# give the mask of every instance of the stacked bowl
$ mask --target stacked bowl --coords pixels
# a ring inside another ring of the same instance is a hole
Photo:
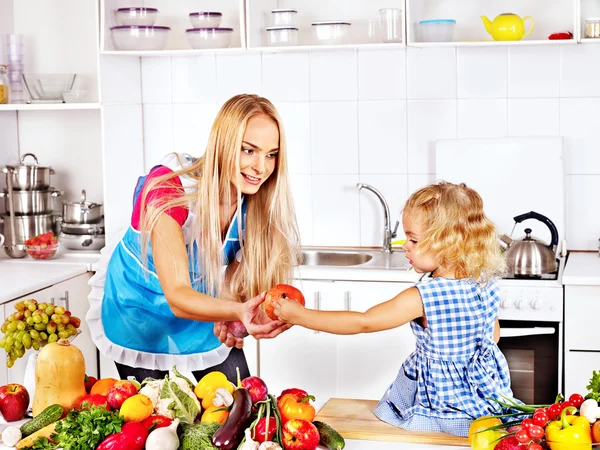
[[[140,51],[153,50],[160,50],[164,49],[167,43],[170,27],[154,25],[158,17],[159,12],[156,8],[140,7],[126,7],[115,10],[115,18],[118,25],[111,28],[111,34],[114,47],[118,50]]]
[[[229,28],[219,27],[222,17],[222,13],[218,12],[193,12],[188,15],[193,28],[187,29],[186,34],[187,39],[191,48],[196,49],[222,48],[226,48],[230,46],[233,29]]]

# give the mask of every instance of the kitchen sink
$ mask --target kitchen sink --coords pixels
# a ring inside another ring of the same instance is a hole
[[[313,247],[306,247],[302,249],[301,260],[301,266],[309,266],[316,267],[320,266],[339,267],[347,267],[379,269],[411,270],[412,267],[407,260],[403,251],[398,251],[390,253],[385,253],[378,249],[357,247],[353,248]]]

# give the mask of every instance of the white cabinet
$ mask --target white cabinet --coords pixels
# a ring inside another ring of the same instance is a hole
[[[320,408],[331,397],[379,399],[394,379],[402,363],[414,348],[414,338],[408,324],[399,328],[377,333],[343,336],[313,331],[295,326],[273,340],[259,340],[259,376],[264,379],[272,392],[278,394],[282,389],[296,387],[303,389],[316,397],[315,407]],[[377,304],[390,299],[406,288],[411,287],[412,283],[353,282],[343,281],[298,280],[293,284],[303,291],[308,308],[328,310],[343,310],[364,311]]]
[[[585,396],[588,391],[586,388],[592,376],[594,370],[600,370],[600,352],[583,352],[567,351],[565,357],[565,390],[564,394],[568,397],[571,393],[579,393]]]

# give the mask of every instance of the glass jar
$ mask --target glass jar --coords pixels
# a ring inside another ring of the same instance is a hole
[[[584,37],[586,38],[593,39],[600,38],[600,18],[589,18],[585,20],[585,28]]]
[[[7,74],[8,72],[8,66],[4,65],[0,65],[0,104],[8,104],[9,92],[9,82]]]

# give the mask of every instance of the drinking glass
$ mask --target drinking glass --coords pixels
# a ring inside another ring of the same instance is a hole
[[[402,10],[397,8],[379,9],[379,17],[381,32],[381,38],[384,43],[400,43],[403,41],[402,22]]]

